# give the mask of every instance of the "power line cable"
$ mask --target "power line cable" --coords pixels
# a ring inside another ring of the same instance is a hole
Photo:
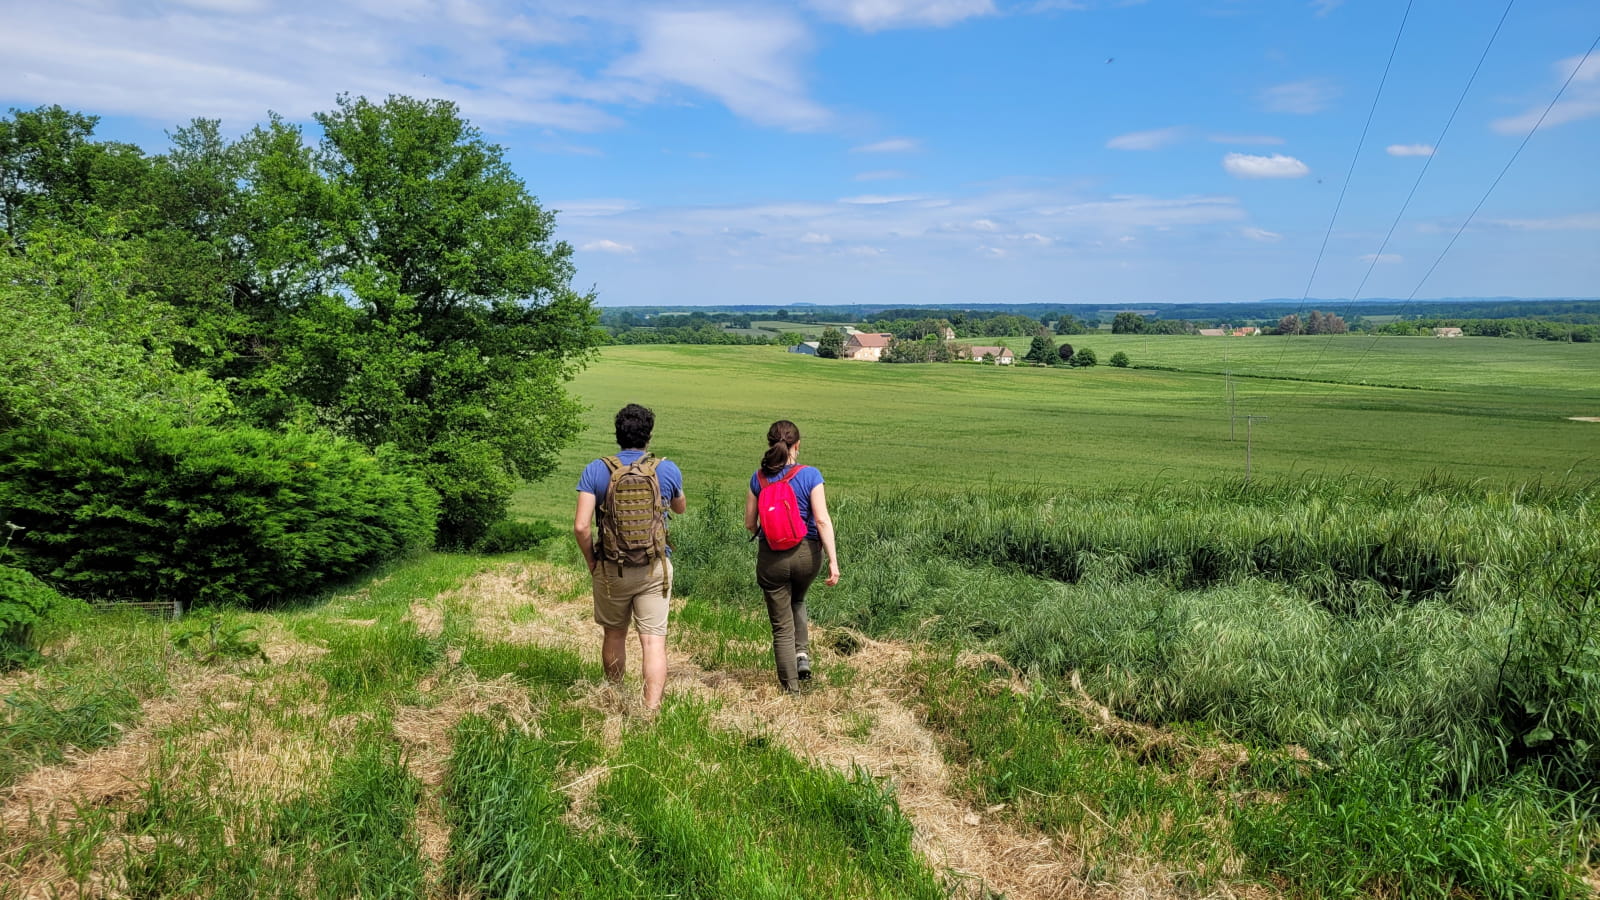
[[[1470,224],[1515,162],[1579,72],[1583,70],[1600,42],[1600,33],[1596,38],[1519,144],[1516,149],[1472,210],[1461,224],[1407,297],[1402,308],[1402,314],[1453,247],[1457,240]],[[1351,368],[1352,372],[1363,362],[1382,333],[1376,335],[1367,349]]]
[[[1369,109],[1362,131],[1355,148],[1349,167],[1316,257],[1301,300],[1294,314],[1297,318],[1304,307],[1310,293],[1345,197],[1386,83],[1410,14],[1414,0],[1408,0],[1378,86]],[[1287,350],[1287,340],[1268,378],[1276,376]]]
[[[1509,0],[1490,37],[1479,57],[1443,127],[1432,146],[1433,150],[1428,156],[1415,179],[1405,199],[1391,223],[1377,251],[1373,254],[1368,267],[1343,311],[1349,314],[1358,299],[1426,175],[1436,154],[1441,146],[1505,23],[1516,0]],[[1329,335],[1306,374],[1307,378],[1317,369],[1333,340],[1333,336]],[[1291,394],[1290,401],[1300,391],[1298,383],[1295,391]]]

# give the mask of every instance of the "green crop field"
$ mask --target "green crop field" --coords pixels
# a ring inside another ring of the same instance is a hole
[[[1600,423],[1570,421],[1569,416],[1600,415],[1600,345],[1485,339],[1378,338],[1204,338],[1095,335],[1064,339],[1095,348],[1103,364],[1093,369],[1002,368],[964,364],[893,365],[823,360],[768,347],[641,346],[608,348],[572,385],[588,407],[588,428],[554,475],[518,495],[518,514],[560,518],[570,513],[572,489],[584,461],[615,450],[609,418],[627,401],[650,405],[659,417],[653,449],[682,463],[691,495],[713,483],[736,488],[756,465],[770,420],[791,417],[805,434],[804,459],[822,468],[836,492],[862,493],[922,486],[944,491],[998,483],[1086,488],[1145,481],[1204,482],[1243,476],[1246,462],[1246,421],[1230,422],[1222,372],[1226,364],[1242,375],[1339,376],[1359,360],[1369,381],[1422,387],[1416,389],[1250,377],[1235,378],[1236,413],[1268,417],[1251,428],[1250,459],[1253,473],[1415,477],[1433,474],[1504,481],[1591,479],[1600,471]],[[1185,370],[1113,369],[1103,363],[1120,348],[1135,362]]]

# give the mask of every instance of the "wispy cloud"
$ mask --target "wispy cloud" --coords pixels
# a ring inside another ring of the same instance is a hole
[[[1486,225],[1525,231],[1600,230],[1600,212],[1581,213],[1541,218],[1526,218],[1486,220]]]
[[[906,172],[896,170],[876,170],[861,172],[854,176],[854,181],[863,182],[902,179],[908,177]]]
[[[1545,115],[1541,127],[1551,127],[1600,115],[1600,53],[1589,57],[1586,64],[1582,55],[1565,58],[1554,64],[1557,74],[1557,85],[1572,79],[1559,101],[1544,114],[1549,101],[1540,102],[1517,115],[1494,120],[1490,126],[1497,132],[1503,134],[1522,134],[1535,126],[1541,115]],[[1582,64],[1581,70],[1574,72]]]
[[[509,0],[399,5],[316,3],[306,0],[270,4],[235,0],[190,0],[187,6],[153,5],[135,0],[62,0],[47,4],[7,4],[0,48],[10,73],[7,95],[20,102],[53,103],[174,123],[200,114],[236,122],[257,122],[270,108],[298,120],[329,106],[340,91],[379,97],[394,93],[454,100],[474,121],[541,125],[577,131],[608,127],[618,121],[601,106],[627,98],[627,85],[596,83],[567,68],[523,58],[522,52],[580,39],[585,27],[577,21],[526,10]]]
[[[1277,85],[1263,90],[1258,96],[1259,103],[1264,110],[1271,112],[1307,115],[1323,111],[1339,94],[1337,87],[1325,79],[1310,79]]]
[[[1397,157],[1431,157],[1436,149],[1430,144],[1395,144],[1387,146],[1386,151],[1389,155]]]
[[[632,254],[636,252],[636,248],[631,245],[607,239],[602,239],[583,244],[580,249],[584,251],[603,252],[617,254]]]
[[[736,114],[761,124],[810,131],[828,124],[832,115],[808,97],[798,62],[811,43],[809,33],[795,18],[779,13],[712,10],[680,11],[667,10],[646,14],[639,28],[639,51],[611,67],[613,75],[650,84],[680,84],[714,97]]]
[[[1111,149],[1143,151],[1159,149],[1183,139],[1186,130],[1180,125],[1165,128],[1134,132],[1116,136],[1108,140],[1105,146]]]
[[[851,148],[854,153],[897,153],[914,152],[920,150],[922,146],[919,139],[901,137],[887,139]]]
[[[808,5],[827,18],[869,31],[908,27],[938,27],[947,26],[969,18],[994,14],[996,10],[992,0],[809,0]]]
[[[1307,175],[1310,170],[1307,165],[1295,157],[1278,154],[1263,156],[1235,153],[1229,153],[1223,159],[1223,168],[1236,177],[1250,179],[1275,179],[1298,178]]]
[[[902,203],[924,200],[924,197],[917,195],[873,195],[869,194],[842,198],[838,202],[853,205],[878,205]]]
[[[1255,145],[1272,146],[1285,144],[1284,138],[1268,135],[1255,135],[1213,134],[1206,139],[1213,143],[1251,146]]]
[[[1321,17],[1326,16],[1345,2],[1345,0],[1311,0],[1310,5],[1316,9],[1316,16]]]
[[[1240,234],[1250,240],[1265,243],[1274,243],[1282,240],[1282,234],[1251,226],[1247,226],[1240,229]]]

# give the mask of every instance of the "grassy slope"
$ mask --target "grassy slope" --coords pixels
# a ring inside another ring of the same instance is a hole
[[[520,493],[515,510],[524,515],[567,517],[577,473],[586,460],[613,450],[610,418],[624,402],[641,402],[654,408],[659,420],[653,449],[681,462],[691,495],[714,482],[736,490],[764,448],[764,426],[777,417],[793,418],[806,436],[805,459],[821,467],[837,490],[859,492],[917,484],[953,490],[995,482],[1086,487],[1137,480],[1201,481],[1243,474],[1244,422],[1231,442],[1221,379],[1214,374],[1132,369],[1053,370],[952,365],[893,366],[828,361],[784,353],[780,347],[610,347],[572,386],[589,408],[586,431],[551,478]],[[1348,473],[1411,477],[1437,472],[1500,480],[1557,479],[1571,471],[1593,474],[1600,425],[1568,421],[1565,416],[1600,414],[1600,346],[1527,341],[1382,338],[1364,366],[1387,381],[1440,388],[1413,390],[1254,378],[1238,380],[1238,410],[1271,417],[1255,427],[1252,461],[1257,474]],[[1223,346],[1239,360],[1235,370],[1305,375],[1325,339],[1216,339],[1152,337],[1150,363],[1221,371]],[[1142,338],[1090,336],[1103,360],[1120,347],[1142,364]],[[1335,340],[1318,372],[1338,357],[1352,363],[1373,341],[1360,337]]]

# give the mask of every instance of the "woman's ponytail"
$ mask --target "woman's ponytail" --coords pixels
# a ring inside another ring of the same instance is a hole
[[[769,478],[778,475],[789,462],[792,447],[800,441],[800,432],[793,422],[786,420],[779,420],[771,425],[767,434],[769,448],[762,457],[761,472]]]

